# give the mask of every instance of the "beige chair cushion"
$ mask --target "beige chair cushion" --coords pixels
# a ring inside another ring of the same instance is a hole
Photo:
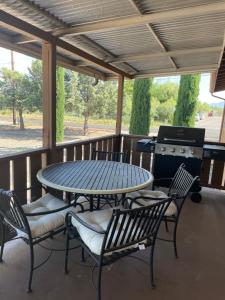
[[[149,197],[162,199],[168,197],[164,192],[160,191],[142,190],[138,191],[137,191],[130,193],[127,194],[126,197],[134,198],[139,197]],[[177,213],[177,209],[176,205],[173,200],[167,209],[165,213],[165,216],[175,216]],[[148,205],[152,203],[156,203],[158,201],[156,200],[151,200],[141,199],[136,200],[142,205]],[[138,204],[134,203],[133,202],[132,208],[134,208],[141,207]]]
[[[74,226],[75,226],[81,238],[86,245],[91,251],[97,255],[100,255],[105,234],[101,234],[87,228],[74,218],[72,217],[71,221],[73,225]],[[97,230],[106,230],[108,226],[110,220],[112,216],[113,208],[108,208],[110,209],[99,210],[91,212],[87,212],[81,213],[78,214],[79,218],[83,220],[84,222],[89,224]],[[114,238],[111,242],[115,241],[116,236],[119,229],[122,218],[120,218],[118,224],[117,228],[115,230]],[[123,250],[130,248],[134,248],[138,247],[138,244],[135,244],[128,247],[124,247]],[[110,255],[113,253],[111,252],[108,253],[104,255]],[[124,225],[125,228],[126,223],[126,219]],[[132,226],[132,222],[131,221],[130,226]],[[122,234],[119,236],[122,237]],[[143,241],[143,243],[145,242],[147,241]],[[116,251],[120,251],[122,250],[118,250]],[[132,237],[131,235],[130,240]],[[132,231],[135,232],[135,230]]]
[[[75,209],[73,206],[58,212],[45,215],[27,217],[31,232],[32,238],[36,238],[41,236],[63,225],[65,221],[65,216],[68,211],[79,212],[81,209],[78,205]],[[61,208],[65,206],[66,204],[64,201],[59,199],[48,193],[39,199],[29,204],[23,205],[22,207],[25,213],[32,213],[45,212]],[[77,201],[81,204],[84,200],[83,197],[79,197],[81,198]]]

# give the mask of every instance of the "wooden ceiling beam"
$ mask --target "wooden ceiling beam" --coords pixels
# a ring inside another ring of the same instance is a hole
[[[154,29],[152,25],[148,24],[146,24],[146,26],[149,31],[156,41],[161,48],[165,53],[167,53],[167,49],[166,48],[157,34]],[[135,1],[136,0],[129,0],[132,5],[140,15],[144,15],[141,9]],[[174,68],[177,69],[177,66],[174,60],[171,56],[167,55],[167,56],[171,63]]]
[[[210,14],[220,13],[225,10],[225,1],[215,3],[195,6],[196,7],[189,7],[158,12],[143,15],[139,15],[109,19],[77,25],[69,28],[61,29],[55,31],[54,33],[56,36],[75,35],[85,34],[89,34],[97,32],[102,32],[115,29],[124,28],[130,27],[138,25],[142,25],[165,21],[174,20],[183,18],[194,17]]]
[[[192,74],[199,73],[210,72],[210,73],[216,70],[217,68],[217,64],[212,64],[210,65],[200,66],[196,66],[179,68],[176,70],[172,69],[174,68],[166,69],[152,70],[148,70],[141,72],[138,73],[134,75],[134,78],[138,78],[155,77],[160,77],[187,74]]]
[[[184,55],[199,54],[205,54],[210,53],[217,52],[221,51],[222,47],[218,46],[214,47],[209,47],[190,49],[176,50],[172,51],[162,52],[156,52],[154,53],[148,52],[136,54],[122,55],[115,59],[106,61],[111,63],[113,63],[111,62],[118,63],[125,61],[135,61],[148,59],[160,57],[167,57],[168,55],[172,57],[180,56]]]
[[[4,28],[6,27],[14,31],[27,35],[32,38],[36,37],[41,40],[47,41],[53,43],[69,52],[73,53],[79,56],[84,59],[92,62],[95,64],[112,72],[126,77],[131,79],[133,76],[115,67],[80,49],[68,43],[37,27],[7,13],[1,10],[0,11],[0,22]]]

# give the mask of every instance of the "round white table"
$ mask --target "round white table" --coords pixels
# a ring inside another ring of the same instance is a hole
[[[113,161],[89,160],[84,160],[80,161],[66,162],[51,165],[38,171],[37,175],[37,179],[43,184],[54,189],[77,194],[100,195],[105,195],[124,194],[145,188],[151,184],[153,180],[153,175],[146,170],[137,166]]]

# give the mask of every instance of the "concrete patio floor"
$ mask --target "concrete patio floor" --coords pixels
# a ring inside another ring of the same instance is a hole
[[[102,295],[103,300],[149,300],[191,300],[225,300],[225,196],[225,192],[211,189],[204,189],[202,193],[203,197],[202,203],[196,204],[187,199],[181,217],[178,232],[178,249],[179,259],[174,258],[172,244],[158,241],[155,253],[155,275],[156,289],[152,290],[149,283],[149,269],[148,265],[134,258],[124,258],[109,268],[105,268],[103,274]],[[70,273],[65,276],[63,271],[64,259],[64,252],[54,252],[49,261],[34,273],[33,288],[33,294],[26,294],[26,288],[27,284],[29,255],[28,248],[22,241],[18,240],[6,244],[4,262],[0,267],[0,300],[68,300],[72,299],[83,300],[89,300],[96,299],[96,293],[92,281],[92,263],[90,259],[83,265],[80,260],[80,250],[72,250],[70,256]],[[43,243],[43,245],[53,245],[53,247],[63,247],[65,236],[60,235],[56,239]],[[39,263],[49,253],[42,248],[36,246],[36,258]],[[140,258],[148,261],[148,249],[134,254]],[[163,226],[160,231],[166,236]],[[93,272],[94,281],[98,272]]]

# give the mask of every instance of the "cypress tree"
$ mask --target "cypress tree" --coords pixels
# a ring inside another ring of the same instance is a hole
[[[133,95],[132,106],[130,124],[130,128],[129,130],[130,134],[148,135],[149,133],[150,119],[150,88],[152,83],[152,79],[135,79],[133,89]]]
[[[199,92],[200,74],[195,74],[197,75],[182,75],[180,79],[180,83],[177,102],[173,120],[173,125],[178,126],[182,126],[191,127],[195,125],[195,116],[197,103]]]
[[[56,141],[58,142],[62,142],[64,138],[64,112],[65,96],[64,77],[64,69],[61,67],[57,67],[56,74],[56,90],[57,94],[56,101]]]

